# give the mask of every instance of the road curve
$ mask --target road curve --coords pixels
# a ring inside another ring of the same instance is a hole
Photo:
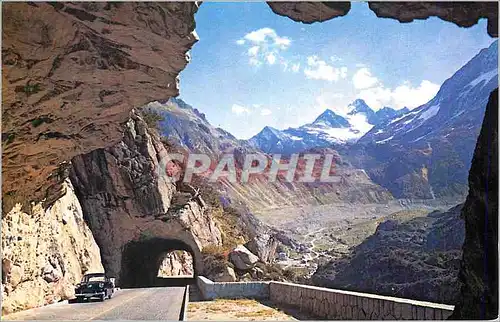
[[[142,288],[118,290],[111,299],[102,302],[96,301],[79,303],[63,304],[57,304],[33,309],[12,314],[2,317],[2,320],[84,320],[88,321],[95,320],[179,320],[181,310],[183,302],[185,287],[159,287],[155,288]]]

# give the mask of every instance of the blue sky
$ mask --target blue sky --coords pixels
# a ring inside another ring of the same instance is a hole
[[[280,129],[299,126],[312,121],[327,107],[342,115],[350,102],[357,98],[364,98],[373,109],[389,106],[399,109],[404,107],[415,108],[432,98],[441,84],[483,48],[488,47],[494,40],[486,34],[486,19],[471,28],[462,28],[436,18],[403,24],[391,19],[378,19],[365,3],[353,2],[349,14],[321,23],[303,24],[275,14],[264,2],[229,3],[204,2],[196,15],[196,31],[200,39],[191,50],[191,61],[180,76],[180,98],[206,114],[208,120],[215,126],[219,126],[240,138],[250,138],[267,125]]]

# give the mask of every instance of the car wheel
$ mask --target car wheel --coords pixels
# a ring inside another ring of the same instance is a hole
[[[105,300],[105,295],[101,295],[99,298],[99,299],[101,302]]]
[[[111,299],[113,294],[114,293],[110,293],[108,296],[108,299]]]

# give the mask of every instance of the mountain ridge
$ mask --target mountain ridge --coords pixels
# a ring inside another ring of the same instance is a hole
[[[398,198],[419,198],[430,199],[453,195],[464,197],[467,193],[467,178],[471,160],[490,92],[498,86],[498,41],[494,41],[488,48],[483,49],[443,83],[438,92],[430,101],[391,121],[375,126],[346,151],[345,155],[356,166],[367,170],[373,180],[387,188]]]
[[[344,116],[339,114],[328,108],[323,111],[312,123],[308,123],[295,128],[289,128],[282,130],[273,128],[272,134],[268,131],[270,127],[266,126],[258,133],[248,140],[249,144],[261,150],[266,153],[282,153],[287,154],[294,153],[317,147],[326,147],[355,142],[360,138],[374,126],[379,123],[384,122],[399,116],[408,109],[397,110],[387,107],[382,110],[376,112],[361,99],[357,99],[350,104],[351,110]]]
[[[198,124],[189,123],[173,124],[174,119],[162,126],[169,129],[164,135],[170,135],[175,131],[174,136],[187,147],[192,150],[198,146],[210,146],[215,155],[228,148],[272,154],[277,153],[287,155],[317,148],[332,148],[338,151],[354,168],[366,170],[372,180],[389,190],[396,198],[431,199],[452,196],[460,203],[467,192],[467,173],[489,93],[498,83],[496,76],[498,72],[497,40],[488,47],[482,50],[443,83],[436,96],[426,103],[412,110],[405,108],[396,110],[386,106],[374,112],[363,99],[357,99],[348,105],[352,107],[345,115],[341,115],[330,109],[325,109],[314,121],[295,128],[281,130],[266,125],[257,135],[248,140],[239,140],[226,131],[213,129],[200,112],[185,103],[182,107],[189,106],[192,117],[199,118]],[[186,136],[185,129],[191,126],[199,127],[199,133],[208,133],[217,140],[199,137],[193,144],[193,136]],[[361,127],[370,126],[363,131],[353,126],[353,116],[365,121]],[[373,125],[368,123],[368,119],[378,124]]]

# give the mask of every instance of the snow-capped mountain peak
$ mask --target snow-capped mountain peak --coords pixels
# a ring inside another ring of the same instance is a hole
[[[262,134],[269,135],[280,136],[280,130],[277,129],[270,126],[265,126],[261,131]]]
[[[306,124],[296,128],[290,128],[283,130],[279,130],[268,126],[248,141],[252,144],[267,153],[292,153],[301,151],[316,147],[328,147],[334,145],[342,145],[348,143],[354,143],[366,133],[371,130],[374,125],[393,119],[408,111],[408,109],[396,110],[386,107],[376,112],[366,104],[365,100],[357,99],[348,106],[349,111],[347,115],[340,115],[328,108],[322,113],[311,123]]]
[[[378,123],[378,118],[376,114],[372,108],[368,106],[364,100],[362,99],[357,99],[349,105],[348,108],[350,108],[350,112],[347,114],[353,116],[351,115],[361,114],[365,115],[366,119],[369,124],[374,125]]]
[[[383,116],[379,117],[363,100],[359,99],[350,104],[351,110],[347,115],[342,116],[329,109],[327,109],[322,113],[311,123],[306,124],[296,128],[289,128],[284,130],[280,130],[267,126],[260,132],[249,140],[251,144],[268,153],[292,153],[301,151],[316,147],[326,147],[338,144],[344,144],[356,141],[372,128],[376,124],[383,119],[389,118],[389,116]],[[396,115],[400,115],[388,107]]]
[[[358,113],[370,113],[374,111],[367,105],[367,104],[363,99],[357,99],[348,105],[350,106],[349,107],[353,109],[348,113],[350,115]]]
[[[447,80],[443,84],[434,98],[425,104],[387,123],[375,127],[360,140],[361,143],[374,142],[380,144],[402,144],[419,143],[425,141],[449,138],[450,133],[466,132],[472,129],[478,130],[482,120],[485,108],[490,92],[498,86],[498,41],[494,41],[488,48],[482,50]]]
[[[296,128],[290,128],[282,131],[274,129],[268,129],[274,135],[266,135],[267,131],[262,131],[250,140],[266,153],[290,153],[302,151],[314,147],[326,147],[334,145],[358,142],[362,144],[370,142],[378,144],[390,144],[394,143],[411,144],[433,137],[443,137],[460,127],[464,133],[472,128],[477,129],[480,125],[489,93],[498,86],[498,53],[497,40],[488,49],[484,49],[443,84],[434,98],[427,103],[411,111],[407,108],[396,110],[390,107],[385,107],[375,111],[362,99],[357,99],[348,105],[348,113],[340,116],[328,108],[312,122]]]
[[[312,124],[318,125],[322,125],[334,128],[338,128],[349,127],[350,125],[348,121],[343,117],[337,114],[331,110],[327,108],[322,114],[318,116],[314,122]]]

